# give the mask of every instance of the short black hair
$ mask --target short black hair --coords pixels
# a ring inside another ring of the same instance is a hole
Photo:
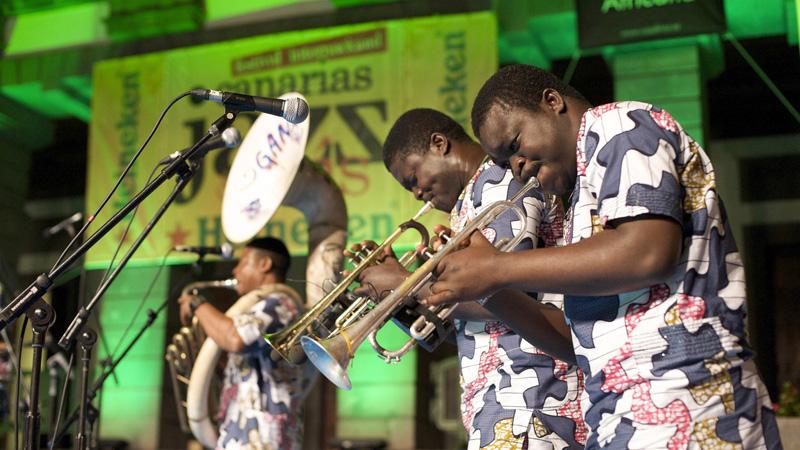
[[[262,251],[272,259],[273,269],[282,280],[285,278],[289,268],[291,259],[287,247],[281,240],[271,237],[257,237],[248,242],[245,246]]]
[[[434,109],[424,108],[418,108],[407,111],[396,120],[389,132],[383,146],[383,158],[385,166],[388,170],[391,164],[399,158],[404,158],[411,154],[421,154],[427,151],[431,134],[439,132],[452,141],[463,142],[471,141],[471,139],[460,124],[447,115]]]
[[[522,107],[534,112],[539,110],[543,90],[550,88],[555,90],[563,96],[568,96],[586,102],[584,96],[574,88],[546,70],[530,65],[515,64],[506,66],[500,69],[485,82],[479,91],[473,105],[471,113],[472,128],[474,135],[480,139],[479,131],[490,109],[496,104],[505,108],[512,107]]]

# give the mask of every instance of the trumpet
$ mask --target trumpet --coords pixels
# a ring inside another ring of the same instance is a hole
[[[302,336],[301,341],[302,347],[309,359],[325,377],[341,389],[350,390],[352,386],[347,370],[354,356],[355,351],[368,337],[372,343],[376,332],[402,307],[407,298],[415,295],[431,278],[434,270],[443,258],[457,249],[467,240],[474,231],[483,229],[507,211],[513,212],[524,225],[526,219],[525,211],[515,204],[528,190],[540,187],[538,181],[534,176],[510,199],[493,203],[458,233],[449,238],[441,232],[439,237],[445,243],[436,253],[430,254],[426,262],[413,272],[391,293],[366,314],[346,327],[337,328],[326,339],[316,339],[311,336]],[[420,315],[409,330],[415,340],[424,340],[435,330],[436,324]],[[524,238],[524,227],[512,238],[502,240],[494,244],[502,251],[510,251]],[[441,320],[445,320],[451,315],[457,304],[434,307],[432,312]]]
[[[330,315],[329,311],[335,311],[340,297],[347,292],[349,287],[358,277],[363,270],[379,261],[385,250],[405,232],[411,230],[418,232],[420,236],[420,245],[428,246],[428,232],[417,220],[423,215],[432,209],[432,203],[428,202],[408,221],[402,224],[379,246],[371,252],[357,255],[357,264],[350,273],[310,309],[287,327],[280,331],[262,335],[272,350],[286,360],[294,364],[299,364],[305,360],[305,355],[300,341],[302,337],[313,336],[318,338],[330,333],[325,328],[326,317]],[[340,314],[336,318],[334,322],[334,332],[340,328],[348,326],[372,308],[374,302],[368,297],[359,297]],[[405,265],[410,265],[416,255],[414,251],[403,255],[401,262]]]

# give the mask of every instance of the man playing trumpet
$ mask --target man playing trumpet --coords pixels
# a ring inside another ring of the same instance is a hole
[[[232,272],[237,281],[237,292],[241,297],[252,296],[254,304],[243,313],[229,317],[199,296],[184,295],[179,298],[181,322],[188,325],[194,315],[207,336],[228,354],[219,416],[221,420],[217,449],[286,449],[299,450],[302,446],[302,401],[313,380],[314,370],[308,365],[293,366],[283,360],[275,361],[269,358],[270,351],[261,334],[275,332],[289,324],[301,311],[299,296],[284,284],[290,261],[290,257],[286,247],[280,240],[268,237],[252,239],[242,251],[241,259]]]
[[[574,367],[537,349],[476,303],[463,304],[454,314],[457,319],[457,339],[462,382],[462,419],[468,435],[468,449],[486,448],[583,448],[585,433],[578,401],[582,387],[581,377]],[[430,109],[414,109],[403,114],[392,127],[383,148],[385,165],[397,181],[420,200],[432,202],[437,209],[451,212],[451,224],[456,231],[492,202],[509,198],[521,187],[511,183],[511,173],[487,161],[480,146],[469,138],[460,125],[444,114]],[[528,218],[525,224],[514,223],[504,213],[484,231],[495,241],[513,235],[512,228],[521,228],[526,236],[516,249],[534,248],[541,237],[547,245],[555,245],[561,238],[560,218],[563,213],[556,198],[547,199],[537,191],[533,190],[517,203],[526,211]],[[364,269],[359,280],[363,284],[356,293],[379,295],[399,285],[408,274],[389,250],[382,264]],[[555,330],[547,343],[548,351],[574,362],[567,326],[558,307],[544,305],[521,293],[506,293],[518,301],[550,310],[561,323],[547,325]],[[559,306],[561,297],[532,294],[549,303]],[[353,247],[353,252],[372,244],[366,242]]]
[[[665,110],[641,102],[621,102],[592,107],[579,92],[548,72],[532,66],[512,65],[501,69],[482,86],[472,110],[472,126],[484,149],[499,163],[508,165],[520,183],[535,176],[545,192],[562,195],[572,191],[567,226],[568,247],[500,255],[478,234],[471,236],[468,247],[446,256],[437,269],[438,278],[427,301],[431,304],[480,298],[502,288],[541,289],[565,293],[565,311],[571,325],[576,356],[587,381],[583,407],[590,434],[586,448],[781,448],[769,397],[752,359],[745,332],[745,273],[716,185],[713,165],[699,144]],[[506,270],[487,272],[501,264]]]

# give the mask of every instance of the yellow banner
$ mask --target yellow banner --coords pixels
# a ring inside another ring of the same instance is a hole
[[[293,91],[303,93],[311,108],[311,128],[305,155],[322,165],[344,191],[348,209],[350,242],[371,239],[380,241],[400,223],[411,217],[421,204],[399,186],[382,165],[381,145],[392,123],[402,112],[415,107],[431,107],[450,114],[468,130],[471,103],[481,84],[497,67],[496,23],[492,12],[470,14],[382,22],[284,33],[102,62],[95,67],[88,177],[87,211],[96,209],[155,122],[161,110],[175,95],[199,87],[270,97]],[[219,245],[224,239],[219,216],[226,177],[236,150],[217,150],[208,154],[192,181],[166,213],[134,257],[139,263],[160,259],[174,245]],[[104,221],[144,186],[156,162],[173,151],[186,148],[201,137],[224,108],[209,102],[197,103],[184,98],[174,106],[97,223]],[[293,255],[306,254],[307,236],[304,218],[297,210],[281,207],[265,228],[265,233],[284,239]],[[134,240],[176,183],[170,179],[140,206],[123,250]],[[120,225],[88,253],[87,265],[105,264],[111,259],[124,227]],[[256,116],[242,113],[234,125],[244,135]],[[436,213],[424,223],[447,223],[444,215]]]

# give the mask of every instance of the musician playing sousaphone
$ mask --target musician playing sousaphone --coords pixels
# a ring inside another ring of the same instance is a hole
[[[253,448],[260,448],[257,443],[264,444],[264,448],[298,449],[302,448],[302,414],[303,398],[314,378],[314,370],[307,365],[294,366],[282,360],[274,361],[269,356],[269,349],[261,337],[263,333],[275,332],[289,324],[303,310],[298,297],[284,282],[291,258],[285,246],[279,239],[264,237],[250,240],[242,251],[240,260],[232,271],[237,283],[236,290],[239,295],[254,297],[254,305],[240,314],[229,317],[199,296],[184,295],[179,298],[181,320],[187,326],[194,316],[206,335],[228,354],[219,414],[221,418],[217,448],[243,448],[248,443]]]
[[[309,231],[309,254],[307,271],[307,304],[314,304],[322,294],[321,287],[332,280],[341,268],[341,253],[346,237],[346,210],[341,192],[321,169],[303,156],[308,134],[308,119],[297,125],[263,114],[252,126],[241,146],[229,172],[222,208],[223,231],[228,239],[236,243],[246,242],[233,273],[240,299],[224,313],[198,295],[187,292],[179,298],[181,320],[186,326],[193,322],[207,337],[195,360],[188,386],[186,414],[192,433],[204,446],[222,449],[301,449],[303,433],[303,401],[316,377],[316,371],[310,363],[292,364],[280,358],[271,358],[271,350],[261,335],[278,332],[305,310],[303,299],[285,283],[291,257],[284,243],[273,237],[253,238],[264,226],[280,205],[291,206],[303,212]],[[219,411],[208,411],[209,379],[221,351],[228,352]],[[216,428],[210,419],[215,413],[220,421]],[[168,358],[176,359],[174,351]]]

